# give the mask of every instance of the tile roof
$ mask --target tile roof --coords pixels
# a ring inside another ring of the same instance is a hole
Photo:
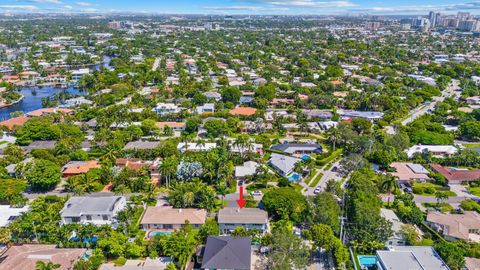
[[[0,258],[0,270],[31,270],[36,269],[35,265],[37,261],[52,262],[56,264],[60,264],[59,270],[73,269],[74,264],[86,251],[86,249],[80,248],[56,248],[56,245],[24,244],[26,245],[14,246],[10,247]]]
[[[64,108],[42,108],[44,109],[40,109],[27,113],[28,116],[32,117],[45,115],[55,113],[62,113],[69,114],[73,112],[73,110]]]
[[[91,169],[96,168],[100,168],[100,164],[96,160],[92,160],[90,161],[71,161],[64,166],[63,174],[74,175],[86,173]]]
[[[4,126],[11,130],[12,129],[16,126],[22,126],[27,122],[29,118],[27,116],[23,115],[18,117],[13,118],[0,122],[0,126]]]
[[[471,181],[475,181],[480,179],[480,170],[453,170],[449,168],[437,164],[433,164],[432,166],[431,164],[432,169],[443,175],[449,182],[456,182]]]
[[[158,122],[157,121],[156,126],[161,129],[167,126],[171,128],[183,128],[187,125],[186,124],[185,122]]]
[[[178,209],[171,207],[158,206],[160,207],[147,207],[140,224],[185,224],[186,219],[192,224],[204,224],[207,217],[207,211],[203,209]]]
[[[389,165],[397,170],[395,171],[397,172],[392,172],[392,175],[397,176],[399,180],[404,181],[419,179],[431,179],[428,175],[428,171],[425,170],[422,165],[423,170],[417,166],[415,166],[420,164],[407,163],[405,162],[395,162]]]
[[[233,115],[237,115],[250,116],[255,114],[257,110],[257,109],[249,107],[238,107],[229,111],[230,114]]]
[[[469,230],[476,230],[480,229],[480,214],[476,212],[472,211],[465,211],[464,214],[445,214],[438,212],[429,212],[427,215],[427,221],[433,223],[442,225],[448,228],[442,232],[446,235],[461,239],[470,240],[470,235]]]
[[[123,149],[125,150],[138,149],[142,150],[147,149],[153,149],[159,146],[162,143],[159,141],[132,141],[134,142],[129,142]]]

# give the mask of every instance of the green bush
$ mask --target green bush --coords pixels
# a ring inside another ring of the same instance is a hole
[[[127,259],[123,257],[120,257],[116,259],[112,262],[117,266],[121,266],[125,265],[125,264],[127,260]]]
[[[429,186],[424,188],[424,193],[431,194],[435,194],[436,192],[436,188]]]
[[[424,188],[420,186],[413,186],[412,190],[414,194],[423,194],[424,192]]]

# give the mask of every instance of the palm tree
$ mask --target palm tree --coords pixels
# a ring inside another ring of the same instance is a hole
[[[216,186],[217,194],[221,195],[222,197],[222,205],[224,202],[226,194],[228,194],[228,190],[226,185],[223,181],[222,183]]]
[[[395,177],[391,175],[387,175],[385,179],[382,181],[381,186],[382,189],[388,192],[388,205],[390,205],[390,199],[392,192],[395,192],[398,188],[398,184]]]
[[[44,263],[46,262],[41,261],[37,261],[36,264],[36,270],[52,270],[60,268],[61,265],[59,264],[55,264],[52,262]]]
[[[195,194],[192,192],[186,192],[183,196],[183,203],[184,207],[192,207],[194,204]]]
[[[448,198],[448,197],[447,193],[441,191],[438,191],[435,193],[435,197],[437,201],[437,206],[441,205],[439,204],[447,200]]]

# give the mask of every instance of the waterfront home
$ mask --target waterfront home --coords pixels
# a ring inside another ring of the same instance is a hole
[[[109,225],[113,227],[117,227],[116,215],[126,207],[126,197],[122,196],[106,196],[100,197],[86,196],[84,197],[72,197],[65,203],[64,208],[60,211],[61,219],[60,225],[73,224],[91,224],[99,226],[105,225]]]
[[[243,227],[247,230],[257,230],[262,233],[266,233],[268,230],[268,215],[266,211],[256,208],[244,208],[240,209],[236,207],[227,207],[220,210],[218,214],[218,222],[220,229],[221,234],[225,234],[228,235],[232,232],[238,227]]]
[[[90,73],[90,70],[88,68],[84,68],[84,69],[75,70],[71,72],[71,82],[77,84],[80,80],[81,79],[86,75]]]
[[[201,269],[212,270],[230,269],[239,270],[251,270],[251,238],[249,237],[212,236],[208,236],[205,247],[201,249],[197,254],[197,262],[201,265]]]
[[[168,231],[179,230],[184,225],[188,222],[194,228],[200,228],[204,224],[207,217],[207,212],[205,209],[175,208],[168,206],[149,206],[145,211],[141,219],[140,223],[140,227],[144,230],[157,230]]]

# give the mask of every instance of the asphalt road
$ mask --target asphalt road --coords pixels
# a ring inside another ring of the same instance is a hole
[[[339,167],[340,165],[339,166],[340,161],[338,161],[332,165],[327,171],[320,170],[320,173],[323,173],[323,176],[315,187],[308,187],[308,190],[302,193],[306,196],[315,196],[314,192],[315,188],[320,187],[321,191],[325,190],[326,186],[326,185],[329,179],[333,179],[336,181],[341,181],[343,177],[340,173],[332,171],[334,167]]]

